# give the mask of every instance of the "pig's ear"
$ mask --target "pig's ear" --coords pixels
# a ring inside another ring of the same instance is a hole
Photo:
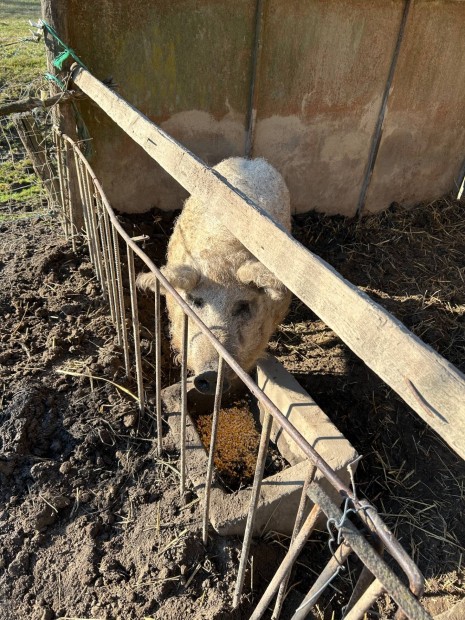
[[[237,269],[237,279],[242,283],[246,285],[252,285],[263,290],[269,297],[275,301],[279,301],[285,298],[288,292],[287,288],[265,267],[258,261],[247,261]]]
[[[162,273],[174,288],[189,291],[193,289],[198,283],[200,279],[200,273],[195,269],[186,265],[178,265],[174,266],[165,266],[160,269]],[[143,290],[149,290],[155,292],[156,288],[156,277],[152,272],[139,274],[136,281],[137,286]],[[161,286],[160,293],[165,294],[166,292],[163,286]]]
[[[147,273],[140,273],[136,280],[136,286],[142,290],[148,290],[155,291],[156,277],[151,271]]]
[[[179,265],[169,266],[167,265],[161,268],[161,272],[174,288],[186,291],[187,292],[193,290],[198,284],[200,280],[200,273],[194,267],[187,265]]]

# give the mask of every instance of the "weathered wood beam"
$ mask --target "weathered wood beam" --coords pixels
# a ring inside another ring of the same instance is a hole
[[[72,75],[75,84],[104,110],[112,119],[189,192],[205,202],[205,208],[220,221],[269,269],[298,297],[310,308],[377,374],[403,398],[417,414],[435,430],[461,457],[465,459],[465,376],[436,352],[408,330],[403,324],[339,274],[327,263],[306,249],[242,193],[118,95],[82,68],[75,68]]]

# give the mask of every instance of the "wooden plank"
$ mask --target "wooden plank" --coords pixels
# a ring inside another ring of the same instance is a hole
[[[417,414],[431,426],[461,457],[465,459],[465,376],[451,364],[409,331],[404,325],[339,274],[323,260],[310,252],[271,219],[256,205],[219,175],[120,97],[82,68],[76,68],[73,73],[74,82],[186,189],[204,201],[212,216],[218,218],[259,260],[282,280],[290,290],[310,308],[377,374],[403,398]]]

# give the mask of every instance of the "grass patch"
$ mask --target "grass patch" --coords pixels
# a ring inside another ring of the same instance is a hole
[[[37,93],[45,84],[43,74],[46,70],[46,63],[45,49],[43,41],[36,43],[25,40],[32,37],[28,20],[36,21],[40,16],[40,1],[24,1],[16,0],[0,2],[0,24],[1,28],[0,45],[0,103],[11,101]]]
[[[37,218],[43,216],[49,216],[49,212],[46,208],[41,210],[36,210],[32,212],[28,213],[0,213],[0,224],[5,223]]]
[[[13,200],[14,201],[29,202],[42,194],[42,190],[33,169],[32,162],[28,159],[24,159],[16,162],[12,161],[7,161],[2,164],[2,170],[0,176],[0,204]]]
[[[26,97],[39,95],[40,90],[49,90],[44,75],[46,68],[46,55],[43,41],[37,42],[28,41],[32,36],[28,20],[37,21],[42,13],[39,0],[9,0],[0,2],[0,104],[18,100]],[[26,208],[42,209],[43,189],[34,172],[31,161],[24,156],[24,149],[9,118],[0,118],[0,206],[1,214],[0,221],[9,221],[23,216],[17,210]]]

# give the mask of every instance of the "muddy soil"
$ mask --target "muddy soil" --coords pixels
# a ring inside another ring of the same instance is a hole
[[[198,500],[192,493],[183,504],[178,495],[177,453],[166,426],[163,458],[157,457],[152,402],[147,415],[139,419],[134,399],[120,388],[135,392],[134,382],[125,377],[123,359],[102,293],[95,279],[85,246],[79,243],[75,254],[52,218],[0,223],[0,374],[0,620],[72,618],[118,619],[247,618],[283,555],[286,541],[272,535],[254,543],[252,569],[246,580],[246,592],[239,610],[230,609],[241,541],[212,535],[206,548],[200,540],[201,514]],[[358,490],[372,501],[428,578],[425,604],[434,614],[442,611],[465,595],[461,562],[465,545],[464,464],[305,307],[296,300],[289,316],[270,344],[270,349],[293,372],[364,457],[357,472]],[[462,206],[453,205],[453,211],[429,206],[420,207],[408,228],[395,211],[365,225],[314,215],[296,219],[295,235],[376,299],[463,370],[465,295],[463,285],[465,249],[447,239],[464,219]],[[303,556],[290,582],[289,611],[306,595],[310,576],[327,561],[326,538],[315,534],[311,552]],[[171,218],[153,215],[125,219],[133,235],[151,234],[145,251],[161,261],[171,225]],[[354,577],[352,573],[335,583],[314,613],[314,618],[336,618]],[[153,315],[151,305],[140,300],[145,375],[150,378]],[[165,385],[180,379],[167,343],[164,349],[163,381]],[[424,242],[420,247],[412,230],[424,231],[434,238],[426,255]],[[382,618],[392,617],[392,606],[386,603],[378,609]],[[442,260],[447,253],[448,269],[432,264]],[[438,282],[430,283],[431,272],[439,273]]]
[[[177,455],[166,438],[167,452],[160,461],[153,443],[154,426],[150,417],[140,421],[134,401],[103,378],[133,390],[133,385],[125,379],[122,358],[101,292],[96,284],[86,251],[80,246],[76,255],[62,238],[60,229],[48,221],[33,220],[2,225],[1,238],[1,372],[2,378],[0,430],[0,619],[5,620],[26,618],[43,620],[64,617],[109,618],[178,618],[183,616],[216,618],[241,617],[228,611],[239,543],[216,539],[205,549],[200,540],[198,505],[192,496],[184,506],[178,498]]]

